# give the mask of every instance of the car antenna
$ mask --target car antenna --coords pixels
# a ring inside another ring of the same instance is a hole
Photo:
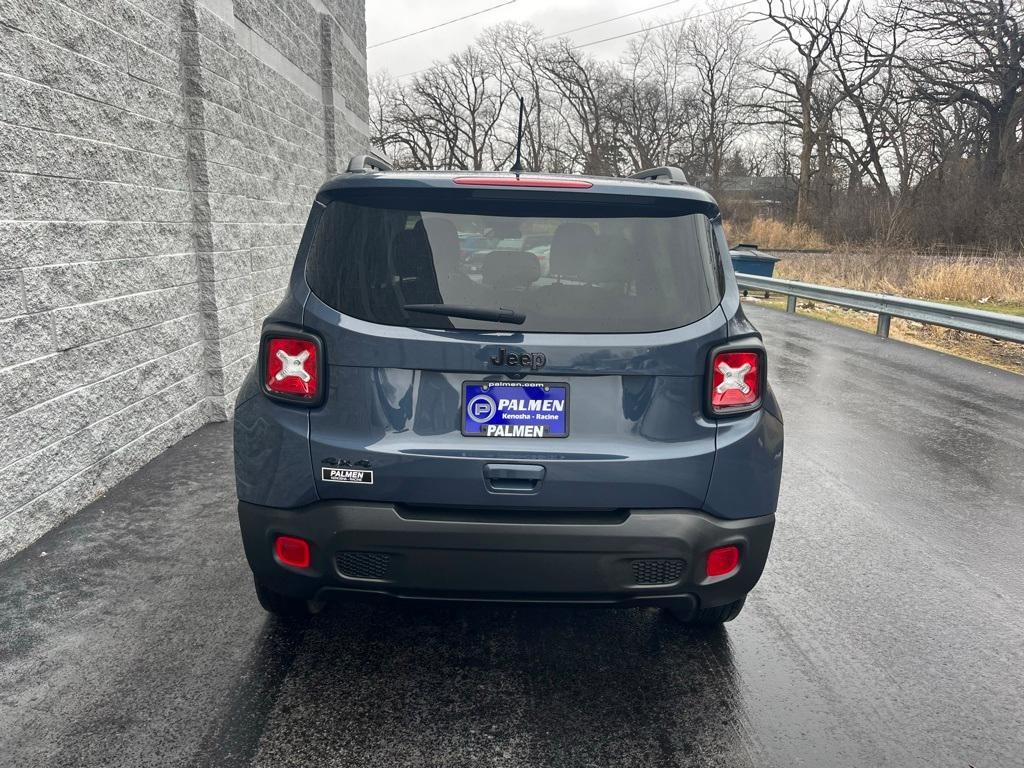
[[[524,100],[521,95],[519,98],[519,106],[518,129],[516,147],[516,158],[514,163],[510,170],[516,173],[517,177],[524,170],[521,158],[521,146],[523,135],[524,109]]]

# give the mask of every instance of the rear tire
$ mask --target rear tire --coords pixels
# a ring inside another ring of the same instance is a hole
[[[279,618],[294,621],[311,616],[310,604],[308,600],[283,595],[272,590],[261,584],[258,580],[254,580],[256,595],[261,606],[269,613]]]
[[[673,616],[684,625],[690,627],[714,627],[733,620],[740,614],[745,603],[745,596],[736,601],[720,606],[699,609],[691,614],[681,614],[673,609],[669,609]]]

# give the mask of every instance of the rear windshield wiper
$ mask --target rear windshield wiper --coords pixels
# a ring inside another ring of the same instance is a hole
[[[526,321],[526,315],[511,309],[503,308],[494,309],[448,304],[404,304],[403,309],[407,311],[477,320],[520,325]]]

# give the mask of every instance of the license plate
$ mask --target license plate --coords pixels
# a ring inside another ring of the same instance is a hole
[[[568,385],[563,383],[525,382],[467,382],[463,383],[462,435],[477,437],[568,437]]]

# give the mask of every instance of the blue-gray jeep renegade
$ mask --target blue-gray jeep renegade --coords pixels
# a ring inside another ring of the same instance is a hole
[[[247,375],[236,402],[234,433],[238,507],[243,542],[262,606],[279,616],[304,613],[330,597],[364,595],[417,599],[559,602],[665,607],[686,624],[714,624],[734,619],[763,571],[772,535],[782,464],[784,425],[767,379],[763,340],[743,314],[716,202],[673,168],[651,169],[628,179],[505,173],[397,172],[377,157],[354,157],[348,172],[322,185],[312,207],[283,302],[264,321],[256,367]]]

